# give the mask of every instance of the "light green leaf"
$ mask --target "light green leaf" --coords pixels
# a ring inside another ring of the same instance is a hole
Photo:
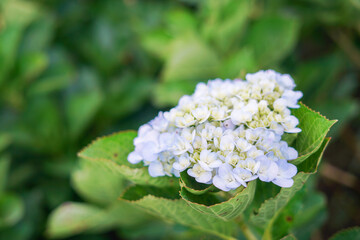
[[[0,64],[0,83],[2,83],[7,77],[7,76],[11,70],[14,66],[16,58],[16,53],[18,45],[20,42],[20,40],[22,32],[22,27],[18,26],[9,26],[4,29],[0,31],[0,62],[3,64]]]
[[[43,72],[48,65],[48,58],[46,54],[41,52],[34,52],[30,53],[27,53],[21,56],[18,63],[18,68],[17,77],[20,81],[24,82],[28,82],[39,76],[39,74]]]
[[[118,226],[131,226],[142,222],[148,220],[148,216],[132,206],[128,203],[123,201],[117,201],[116,203],[104,209],[88,204],[82,203],[68,202],[61,205],[50,214],[47,224],[46,232],[46,236],[50,238],[63,238],[85,232],[92,233],[102,232]]]
[[[294,235],[290,234],[291,235],[288,235],[280,239],[281,240],[296,240],[296,237]]]
[[[205,214],[203,214],[192,208],[183,200],[178,198],[178,194],[174,191],[170,192],[169,190],[165,192],[161,189],[151,188],[144,188],[139,186],[135,186],[126,191],[122,198],[129,201],[132,204],[140,207],[146,210],[153,215],[160,217],[167,221],[175,222],[199,230],[210,233],[225,239],[234,239],[233,236],[236,227],[232,221],[224,221],[218,218]]]
[[[37,3],[20,0],[5,0],[2,5],[3,11],[3,16],[6,22],[9,22],[17,24],[21,24],[25,25],[28,24],[36,18],[39,14],[40,13],[38,5],[36,4]]]
[[[195,195],[183,188],[180,193],[181,196],[191,207],[200,212],[206,214],[225,220],[230,220],[235,218],[241,214],[251,203],[253,199],[256,187],[256,181],[251,181],[246,188],[240,188],[234,193],[232,197],[227,196],[226,200],[220,198],[219,194],[223,194],[221,193],[215,194],[211,193],[207,193],[200,195]]]
[[[268,16],[262,17],[255,21],[254,25],[250,28],[245,41],[246,46],[247,46],[254,50],[255,57],[260,66],[264,67],[269,66],[273,66],[276,62],[281,60],[289,54],[294,46],[295,46],[299,29],[299,23],[297,19],[276,15],[274,16]]]
[[[0,64],[0,83],[4,81],[11,70],[14,66],[16,59],[16,55],[21,39],[24,30],[39,14],[39,10],[36,4],[32,2],[11,0],[12,1],[7,0],[2,3],[2,18],[5,23],[5,28],[0,30],[0,62],[3,64]]]
[[[10,134],[6,133],[0,133],[0,152],[4,151],[4,149],[6,149],[10,144],[12,142],[12,138],[11,138]]]
[[[305,160],[318,149],[325,138],[332,125],[336,123],[337,120],[328,120],[323,116],[307,107],[305,104],[300,103],[300,108],[292,110],[292,113],[297,117],[300,122],[298,126],[302,131],[297,136],[294,148],[299,152],[299,157],[291,162],[296,165],[301,163]]]
[[[97,161],[105,167],[114,172],[137,184],[158,186],[159,187],[170,186],[177,182],[177,178],[165,177],[160,177],[154,178],[149,175],[147,167],[141,167],[141,164],[133,165],[127,161],[127,155],[134,150],[133,140],[138,134],[134,131],[124,131],[107,136],[96,140],[91,144],[79,153],[79,157],[95,161]]]
[[[94,203],[103,205],[107,205],[117,200],[120,195],[126,186],[125,181],[122,175],[114,171],[112,171],[99,161],[92,161],[84,159],[81,159],[80,162],[81,167],[73,172],[72,176],[72,180],[73,186],[79,194],[89,201]]]
[[[340,231],[330,238],[330,240],[347,240],[360,239],[360,227],[356,227],[352,228]]]
[[[25,208],[24,209],[24,204],[21,198],[16,195],[8,193],[0,195],[0,228],[13,226],[15,224],[23,217]]]
[[[106,216],[101,208],[87,204],[81,203],[76,203],[68,202],[63,204],[52,212],[49,218],[46,233],[47,236],[51,238],[62,238],[66,237],[86,231],[90,231],[93,232],[105,230],[112,226],[112,222],[107,219]]]
[[[321,146],[316,152],[306,159],[303,163],[298,166],[298,174],[294,178],[294,183],[292,187],[288,188],[281,188],[280,192],[274,197],[267,200],[263,203],[259,209],[256,214],[252,214],[251,221],[258,226],[263,227],[268,226],[268,224],[272,224],[276,217],[280,212],[283,208],[290,200],[295,194],[295,193],[301,189],[306,181],[310,175],[316,172],[324,151],[330,139],[327,137],[321,145]]]
[[[187,174],[186,171],[184,171],[180,173],[180,186],[185,189],[189,192],[196,195],[200,195],[205,193],[216,189],[212,184],[205,184],[195,181],[195,179]]]
[[[166,61],[162,74],[162,78],[164,82],[187,81],[204,81],[216,77],[218,71],[219,61],[216,55],[210,47],[208,46],[196,36],[191,34],[189,34],[176,39],[172,44],[170,57]]]
[[[168,57],[169,53],[170,45],[172,37],[164,30],[163,29],[159,29],[145,34],[141,37],[140,42],[143,48],[150,53],[159,58],[163,60],[164,60]]]
[[[166,25],[169,30],[171,35],[177,37],[175,36],[180,36],[190,31],[195,31],[197,22],[193,13],[189,11],[184,8],[173,8],[166,12],[165,21]]]

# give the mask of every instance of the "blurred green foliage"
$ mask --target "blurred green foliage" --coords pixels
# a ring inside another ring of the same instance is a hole
[[[341,0],[282,0],[276,1],[254,0],[214,0],[150,1],[128,0],[119,1],[101,0],[84,1],[80,0],[0,0],[0,239],[38,239],[44,237],[46,219],[52,209],[67,201],[79,201],[79,195],[90,203],[71,203],[62,207],[79,210],[79,219],[90,212],[114,212],[119,208],[101,200],[98,196],[109,193],[94,181],[94,193],[85,192],[80,182],[90,180],[90,175],[111,180],[115,189],[121,182],[88,163],[77,161],[76,152],[95,137],[121,129],[135,128],[154,117],[158,110],[174,105],[180,96],[191,93],[197,82],[219,77],[224,78],[242,77],[245,73],[270,68],[291,74],[304,94],[303,102],[332,119],[340,120],[331,133],[335,137],[354,118],[359,119],[359,103],[354,96],[359,86],[360,52],[359,44],[360,28],[360,2],[356,0],[345,1]],[[155,222],[142,225],[142,229],[126,226],[115,233],[124,238],[140,238],[146,234],[151,240],[169,236],[181,238],[196,238],[199,234],[178,226],[165,225]],[[103,227],[97,225],[93,232],[112,229],[118,219],[109,218]],[[293,208],[307,208],[311,201],[317,201],[315,195],[311,197],[304,196],[304,206],[289,206],[289,211],[293,213]],[[108,235],[94,235],[76,239],[110,239]],[[75,225],[73,234],[82,232]],[[118,197],[110,195],[109,200]],[[323,211],[320,205],[316,211]]]

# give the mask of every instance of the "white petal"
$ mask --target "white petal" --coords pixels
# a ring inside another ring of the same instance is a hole
[[[147,142],[143,144],[142,143],[141,152],[138,153],[140,153],[144,159],[144,161],[148,161],[150,162],[154,161],[158,159],[158,152],[157,145],[155,143],[151,142]]]
[[[128,161],[133,164],[136,164],[142,161],[143,160],[142,156],[138,153],[134,151],[135,152],[131,152],[128,156]]]
[[[289,163],[285,160],[279,160],[277,161],[278,169],[278,175],[282,178],[291,178],[296,175],[297,171],[297,167],[294,165]]]
[[[210,172],[203,172],[197,179],[196,177],[196,181],[200,182],[201,183],[206,183],[210,181],[212,177],[212,173]]]
[[[198,163],[204,170],[208,171],[212,171],[212,168],[207,164],[202,161],[199,161]]]
[[[288,188],[292,186],[294,182],[294,180],[293,179],[279,178],[280,179],[276,179],[272,181],[275,184],[281,187]]]
[[[148,169],[149,170],[149,174],[153,177],[164,176],[165,174],[163,166],[160,162],[156,161],[152,162],[151,162]]]
[[[298,158],[298,153],[294,148],[290,147],[288,147],[287,150],[286,154],[287,156],[287,160],[293,160],[297,158]]]
[[[216,176],[218,175],[214,176],[213,181],[214,186],[215,186],[223,191],[230,191],[231,189],[227,187],[226,188],[226,184],[224,180],[218,176]]]
[[[233,167],[230,165],[226,163],[223,163],[218,169],[218,175],[222,178],[223,178],[230,173],[232,173]]]
[[[294,128],[286,130],[287,133],[298,133],[302,131],[300,128]]]

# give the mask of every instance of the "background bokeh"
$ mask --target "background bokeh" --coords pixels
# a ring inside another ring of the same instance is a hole
[[[231,78],[242,77],[247,73],[269,68],[292,75],[303,94],[303,102],[331,119],[339,120],[330,133],[333,138],[325,154],[319,174],[309,183],[326,197],[326,205],[312,238],[326,239],[338,230],[360,224],[360,116],[359,112],[360,90],[360,0],[279,0],[275,1],[255,0],[201,0],[166,1],[156,0],[0,0],[0,211],[0,239],[40,239],[50,237],[103,240],[114,239],[135,239],[145,235],[150,239],[185,237],[183,227],[156,222],[152,225],[117,224],[105,229],[74,229],[61,236],[45,230],[49,214],[61,204],[68,201],[87,202],[96,206],[107,207],[88,198],[82,190],[78,172],[80,168],[76,153],[94,138],[124,129],[135,129],[155,116],[159,110],[165,110],[176,104],[180,96],[192,93],[197,82],[215,78]]]

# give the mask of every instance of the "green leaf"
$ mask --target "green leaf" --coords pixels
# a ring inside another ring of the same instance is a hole
[[[215,190],[215,187],[211,184],[212,185],[200,183],[196,181],[195,180],[195,179],[187,174],[186,171],[184,171],[180,173],[180,185],[183,189],[184,188],[189,192],[196,195],[200,195],[207,192],[211,190]]]
[[[124,117],[128,115],[133,112],[137,111],[148,99],[154,86],[153,79],[142,75],[129,74],[125,73],[119,77],[114,79],[106,85],[105,89],[106,95],[105,101],[102,106],[101,111],[102,118],[108,117],[110,120],[119,118]]]
[[[28,146],[34,151],[38,151],[42,153],[52,153],[64,150],[62,148],[64,134],[62,117],[60,113],[59,107],[52,97],[39,97],[37,98],[31,98],[31,101],[28,101],[26,107],[21,115],[19,123],[14,129],[13,135],[14,139],[14,144],[18,144]]]
[[[294,235],[290,234],[291,235],[288,235],[280,239],[281,240],[296,240],[297,239]]]
[[[165,177],[160,177],[154,178],[149,175],[147,167],[141,167],[141,164],[133,165],[127,161],[127,155],[134,150],[133,140],[138,134],[134,131],[124,131],[107,136],[96,140],[91,144],[79,153],[79,157],[95,161],[97,161],[109,170],[121,175],[127,179],[137,184],[158,186],[159,187],[170,186],[177,182],[177,178]]]
[[[359,239],[360,237],[360,227],[355,227],[353,228],[352,228],[340,231],[330,238],[330,240],[348,240]]]
[[[168,57],[169,53],[169,50],[171,46],[170,44],[172,39],[170,35],[163,29],[159,29],[145,34],[141,37],[140,42],[143,48],[147,51],[160,59],[164,60]]]
[[[165,21],[171,35],[176,37],[185,34],[190,31],[194,31],[196,28],[197,21],[196,20],[193,13],[185,9],[187,8],[173,8],[166,12]]]
[[[88,204],[82,203],[68,202],[61,205],[50,214],[47,224],[46,232],[46,236],[50,238],[63,238],[85,232],[92,233],[104,232],[105,231],[118,226],[126,227],[138,224],[148,220],[148,216],[127,202],[121,201],[117,201],[116,203],[104,209]]]
[[[11,144],[12,140],[11,136],[9,135],[11,134],[5,133],[0,133],[0,152],[4,151],[4,149],[5,149]]]
[[[119,68],[126,53],[130,40],[131,33],[130,33],[126,23],[124,24],[122,20],[118,20],[115,24],[103,17],[99,17],[97,20],[87,26],[87,31],[78,36],[78,40],[76,44],[82,55],[96,67],[99,71],[105,75],[109,75]],[[115,30],[119,28],[119,32]]]
[[[8,173],[10,165],[10,159],[9,157],[5,155],[4,157],[4,155],[0,157],[0,197],[6,186]]]
[[[108,168],[104,166],[101,162],[97,161],[92,161],[84,159],[80,159],[80,165],[81,165],[80,169],[76,170],[72,173],[72,180],[73,186],[80,195],[90,202],[103,205],[107,205],[117,200],[126,186],[123,176],[114,171],[112,171]]]
[[[342,85],[345,81],[345,79],[339,79],[339,76],[343,75],[342,73],[344,68],[346,68],[346,60],[343,54],[337,51],[333,52],[335,53],[328,54],[323,57],[318,58],[298,64],[294,76],[298,89],[302,90],[304,94],[302,101],[312,103],[321,102],[332,99],[338,94],[341,87],[334,86],[337,82]],[[348,96],[351,94],[347,94]]]
[[[271,239],[278,239],[290,233],[290,232],[294,234],[301,239],[307,239],[311,238],[312,232],[317,228],[319,228],[321,223],[325,220],[324,215],[326,208],[326,201],[325,196],[317,192],[310,191],[304,186],[301,190],[296,193],[289,202],[284,208],[278,215],[274,221],[274,222],[266,231],[271,231]],[[317,218],[320,216],[320,219]]]
[[[100,107],[103,100],[103,96],[99,84],[100,86],[99,80],[96,74],[92,71],[86,69],[80,72],[79,78],[76,84],[72,86],[71,90],[67,96],[65,103],[66,109],[66,115],[69,125],[70,135],[74,138],[78,137],[83,130],[88,126]]]
[[[22,30],[22,28],[18,26],[8,26],[0,32],[0,62],[2,63],[0,66],[0,83],[4,82],[7,77],[7,76],[14,66],[15,65],[16,55],[17,48],[20,41]]]
[[[221,66],[220,73],[220,77],[224,79],[228,79],[241,78],[245,77],[246,73],[253,72],[255,72],[257,68],[257,65],[255,60],[254,55],[252,50],[248,48],[244,48],[232,54],[227,58],[224,60]]]
[[[245,28],[245,25],[251,13],[251,8],[252,4],[251,1],[227,0],[219,1],[215,0],[209,1],[203,1],[202,11],[205,16],[202,32],[206,39],[207,39],[212,43],[222,52],[226,52],[233,49],[236,46],[240,39],[241,35]]]
[[[337,119],[338,123],[332,127],[328,135],[334,137],[338,136],[343,128],[349,124],[349,122],[357,116],[360,107],[359,102],[354,99],[350,99],[342,98],[340,99],[335,99],[324,101],[318,104],[314,104],[316,109],[323,114],[332,119]]]
[[[7,193],[6,194],[2,194],[0,197],[0,228],[13,226],[15,224],[23,217],[25,211],[23,202],[21,198],[16,195]]]
[[[23,37],[20,48],[20,54],[23,54],[46,51],[50,45],[54,34],[55,26],[55,17],[47,13],[45,13],[34,20],[26,30]]]
[[[171,106],[175,106],[178,102],[181,97],[185,95],[188,95],[193,93],[197,82],[193,81],[189,82],[190,81],[179,81],[175,82],[161,82],[156,85],[154,89],[153,96],[153,100],[155,105],[162,108],[165,107]]]
[[[4,1],[2,4],[2,18],[5,22],[5,28],[0,31],[0,62],[3,64],[0,64],[0,83],[4,81],[14,66],[16,60],[16,56],[21,39],[24,30],[39,14],[39,10],[36,4],[32,2],[22,1],[17,1]]]
[[[41,52],[33,52],[31,53],[27,53],[21,56],[20,60],[19,58],[17,73],[17,78],[22,82],[28,82],[39,76],[45,69],[48,65],[48,58],[46,54]]]
[[[337,120],[328,120],[323,116],[307,107],[305,104],[300,103],[300,108],[292,110],[292,113],[297,117],[300,122],[298,126],[302,131],[297,136],[294,148],[299,152],[299,157],[291,162],[296,165],[301,163],[309,157],[313,153],[318,150],[326,136],[332,125],[336,123]]]
[[[320,228],[327,218],[326,198],[323,194],[317,193],[309,192],[303,201],[301,210],[299,210],[299,214],[295,215],[294,222],[291,232],[300,239],[309,239],[312,235],[315,230]]]
[[[35,95],[52,93],[54,91],[62,89],[68,86],[75,79],[74,74],[75,76],[75,70],[68,57],[62,49],[52,49],[49,53],[49,65],[48,67],[35,82],[32,83],[28,88],[29,95],[33,96]]]
[[[214,51],[197,37],[195,35],[189,34],[175,40],[172,44],[171,53],[169,57],[166,61],[162,74],[162,78],[164,82],[187,81],[204,81],[216,77],[218,71],[219,61]]]
[[[37,4],[33,2],[31,2],[20,0],[7,0],[2,4],[3,12],[3,16],[6,22],[17,24],[20,24],[27,25],[37,17],[38,17],[40,12]]]
[[[210,233],[225,239],[234,239],[233,237],[236,227],[232,221],[224,221],[218,218],[205,214],[203,214],[192,208],[182,199],[176,199],[177,196],[173,193],[164,192],[160,189],[152,188],[154,189],[144,188],[139,186],[135,186],[126,191],[122,198],[132,204],[142,208],[154,215],[162,218],[167,221],[175,222],[199,230]]]
[[[46,234],[49,238],[63,238],[86,231],[96,232],[97,231],[103,231],[112,226],[112,222],[107,219],[102,209],[88,204],[67,202],[63,204],[50,214],[47,227]]]
[[[317,171],[318,164],[320,163],[323,153],[330,139],[327,137],[321,145],[321,146],[316,152],[306,159],[303,163],[298,166],[298,174],[294,178],[294,183],[292,187],[288,188],[281,188],[280,192],[274,197],[267,200],[263,203],[259,209],[256,214],[252,214],[251,218],[251,222],[261,227],[265,227],[273,223],[277,216],[295,194],[298,191],[302,188],[309,176]]]
[[[219,194],[207,193],[200,195],[195,195],[183,188],[180,193],[181,197],[193,208],[201,213],[203,213],[225,220],[230,220],[235,218],[241,214],[251,203],[253,199],[256,187],[256,181],[251,181],[246,188],[240,188],[235,192],[233,196],[226,200],[219,198]]]
[[[299,21],[294,18],[284,17],[277,15],[272,16],[265,16],[255,21],[254,25],[250,28],[245,41],[246,46],[247,46],[254,50],[255,57],[260,66],[264,67],[269,66],[273,66],[276,62],[281,60],[289,54],[293,48],[295,46],[299,29]]]

